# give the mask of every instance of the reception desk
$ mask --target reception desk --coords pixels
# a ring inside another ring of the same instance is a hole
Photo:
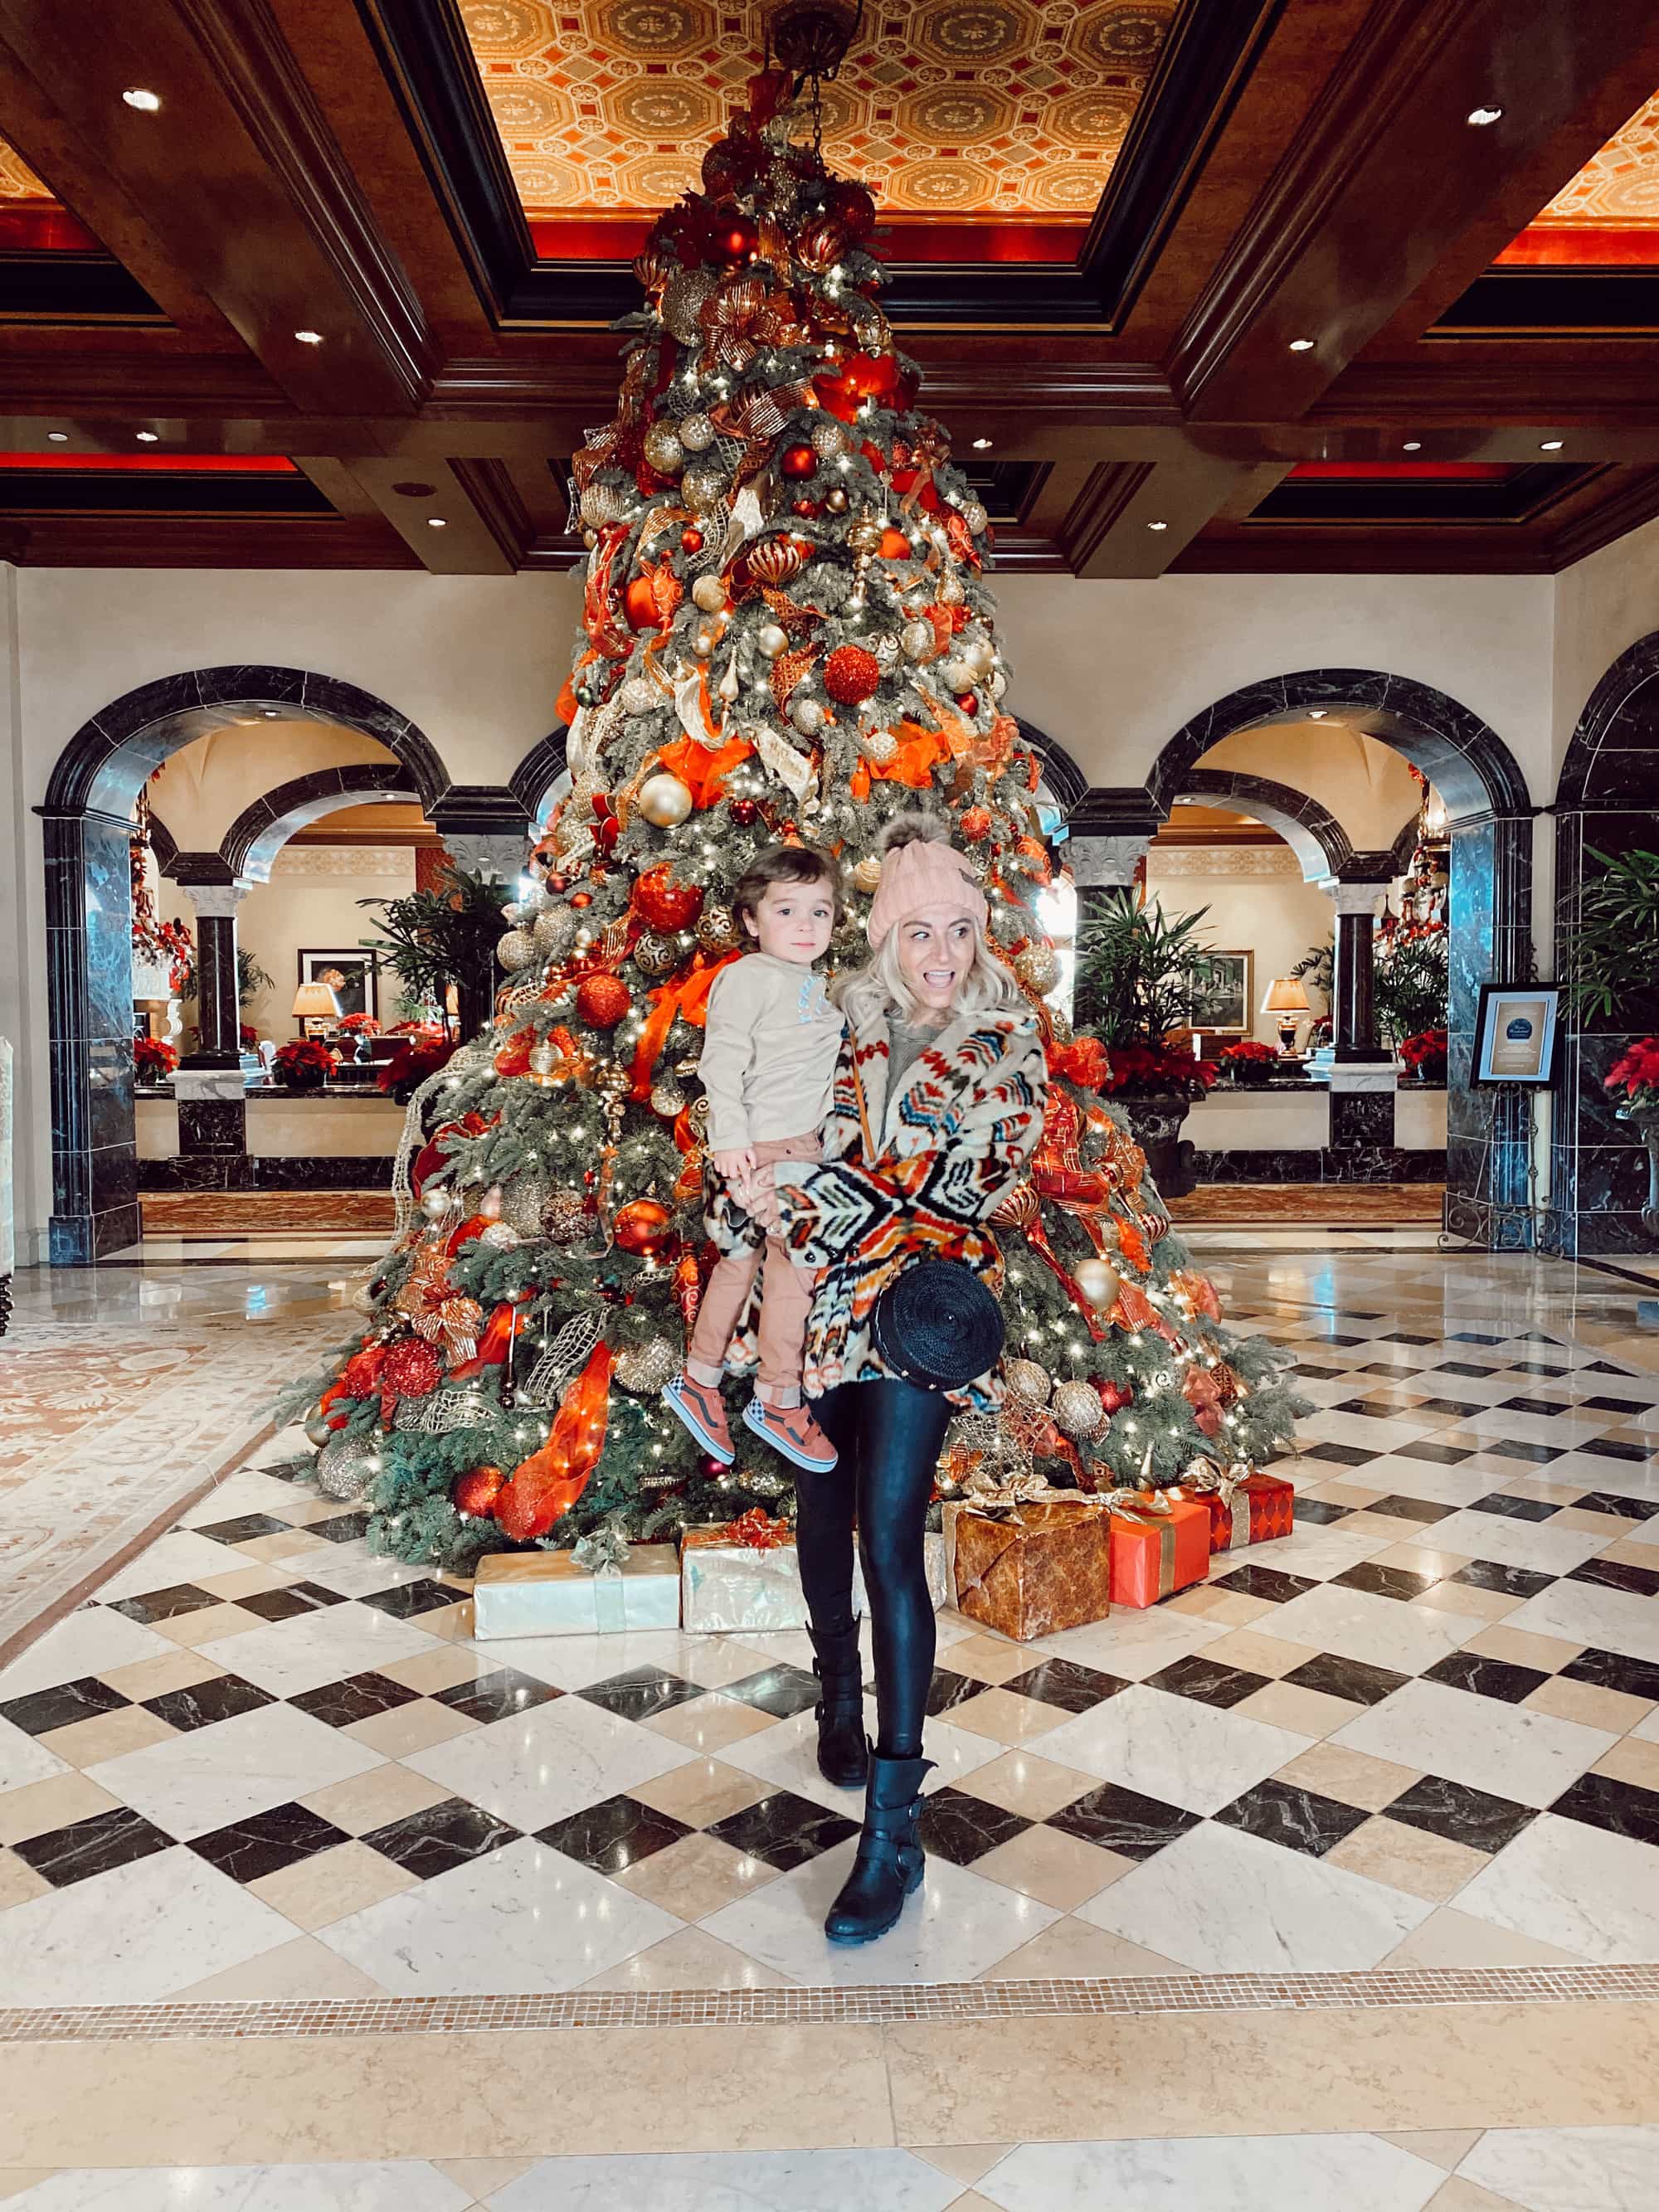
[[[245,1188],[373,1188],[388,1185],[404,1121],[404,1108],[375,1091],[301,1091],[251,1089],[246,1097],[246,1176],[234,1181]],[[140,1090],[134,1101],[140,1188],[170,1188],[199,1180],[181,1171],[178,1106],[169,1090],[150,1094]]]
[[[1362,1133],[1344,1137],[1333,1130],[1333,1097],[1327,1082],[1316,1078],[1255,1089],[1219,1085],[1190,1110],[1181,1134],[1196,1148],[1195,1174],[1200,1182],[1439,1182],[1445,1176],[1447,1091],[1404,1078],[1391,1079],[1384,1067],[1380,1087],[1368,1084]],[[1354,1115],[1349,1111],[1340,1127],[1353,1131]]]

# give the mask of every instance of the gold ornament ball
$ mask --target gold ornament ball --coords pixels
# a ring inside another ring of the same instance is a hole
[[[824,495],[824,504],[827,510],[833,514],[841,514],[845,512],[848,504],[848,497],[844,489],[836,485]]]
[[[982,503],[975,501],[969,503],[963,510],[963,517],[970,532],[977,536],[986,529],[988,520],[988,511]]]
[[[826,416],[811,429],[811,442],[820,459],[831,460],[849,451],[853,441],[851,431],[836,417]]]
[[[499,1219],[491,1222],[480,1234],[479,1242],[490,1249],[504,1252],[516,1249],[522,1240],[518,1231],[507,1222]]]
[[[964,656],[957,654],[945,663],[941,672],[946,684],[954,691],[961,692],[971,690],[977,678],[977,672]]]
[[[537,915],[532,933],[538,951],[544,957],[558,957],[567,951],[574,942],[577,926],[574,911],[566,906],[553,906]]]
[[[1077,1262],[1071,1273],[1083,1292],[1097,1308],[1104,1310],[1115,1304],[1121,1285],[1121,1279],[1116,1270],[1103,1259],[1091,1255]]]
[[[692,585],[690,595],[695,605],[705,613],[717,613],[724,608],[727,601],[727,589],[720,575],[710,573],[698,576]]]
[[[598,532],[591,527],[585,527],[582,532],[581,538],[584,547],[591,551],[597,546],[599,540]]]
[[[567,1245],[575,1243],[582,1235],[586,1219],[582,1195],[574,1190],[556,1190],[548,1200],[543,1212],[542,1226],[546,1237],[555,1244]]]
[[[618,1386],[636,1395],[654,1396],[679,1369],[679,1357],[666,1338],[653,1338],[643,1345],[628,1347],[618,1355],[613,1372]]]
[[[717,641],[713,630],[701,629],[694,636],[692,642],[694,653],[701,659],[708,659],[714,653]]]
[[[1006,691],[1008,680],[1006,672],[999,666],[992,672],[989,686],[994,698],[1000,701]]]
[[[582,494],[580,501],[580,518],[584,524],[597,531],[619,520],[627,505],[626,496],[619,488],[607,483],[591,483]]]
[[[1005,1363],[1003,1373],[1006,1388],[1011,1394],[1030,1403],[1041,1406],[1047,1403],[1051,1386],[1051,1377],[1039,1362],[1025,1358],[1017,1358]]]
[[[684,466],[684,453],[681,438],[672,424],[658,422],[646,432],[642,443],[644,457],[653,469],[661,475],[673,475]]]
[[[679,440],[685,450],[694,453],[702,453],[713,443],[716,434],[714,426],[706,414],[696,412],[682,418],[678,426]]]
[[[328,1416],[319,1408],[307,1416],[304,1425],[304,1433],[308,1442],[319,1449],[329,1442],[333,1433],[329,1425]]]
[[[854,553],[875,555],[880,550],[884,534],[883,526],[869,515],[864,515],[852,526],[848,534],[848,543]]]
[[[681,481],[683,492],[688,504],[696,512],[708,512],[720,503],[726,494],[727,481],[723,471],[703,464],[686,468]]]
[[[447,1217],[452,1209],[453,1200],[448,1188],[428,1188],[421,1194],[420,1201],[421,1208],[429,1220],[435,1222],[441,1221]]]
[[[1073,1042],[1074,1033],[1071,1019],[1060,1008],[1052,1008],[1048,1010],[1054,1041],[1060,1045],[1064,1046]]]
[[[863,894],[872,895],[879,885],[881,866],[880,859],[867,857],[854,864],[851,871],[851,879],[855,889]]]
[[[787,635],[781,626],[772,622],[762,625],[757,633],[756,641],[760,651],[769,658],[775,659],[785,652],[788,645]]]
[[[697,923],[696,934],[698,945],[706,952],[717,955],[728,951],[738,940],[736,919],[729,906],[705,904]]]
[[[895,757],[898,749],[898,741],[892,732],[885,729],[874,729],[860,732],[858,740],[858,749],[864,758],[877,766],[884,766]]]
[[[693,799],[690,788],[676,776],[664,770],[647,777],[639,793],[638,810],[653,825],[665,829],[675,827],[685,821],[692,810]]]
[[[496,953],[498,963],[505,972],[514,973],[530,966],[537,957],[537,948],[533,933],[520,927],[507,932],[497,942]]]
[[[1090,1441],[1104,1432],[1108,1419],[1100,1395],[1088,1382],[1069,1378],[1055,1384],[1051,1405],[1054,1419],[1062,1433],[1075,1441]]]
[[[945,605],[955,606],[963,604],[965,595],[963,586],[955,575],[947,574],[940,582],[939,594],[940,601]]]
[[[692,1103],[689,1110],[688,1121],[691,1133],[701,1141],[706,1141],[708,1122],[708,1102],[706,1097],[700,1097]]]
[[[797,730],[805,736],[814,737],[823,730],[826,718],[825,710],[821,702],[811,696],[796,702],[791,710],[791,719]]]
[[[1060,978],[1060,964],[1058,957],[1050,946],[1033,944],[1020,954],[1014,963],[1016,976],[1024,988],[1041,996],[1054,988]]]
[[[536,1077],[545,1077],[551,1074],[557,1066],[560,1056],[556,1048],[550,1042],[544,1040],[530,1048],[527,1061],[530,1073]]]
[[[627,679],[620,688],[619,697],[623,712],[630,716],[638,716],[653,712],[659,703],[662,696],[655,684],[647,678],[636,676]]]
[[[908,623],[901,632],[900,642],[905,655],[913,661],[922,662],[930,658],[936,649],[936,635],[933,624],[922,619]]]
[[[975,676],[982,678],[989,674],[995,663],[995,649],[988,639],[978,638],[964,641],[958,656],[973,672]]]
[[[687,1103],[686,1094],[672,1081],[661,1081],[654,1085],[650,1094],[650,1103],[653,1111],[666,1121],[673,1121]]]
[[[680,956],[678,945],[673,939],[659,933],[646,932],[635,943],[633,956],[635,963],[647,975],[660,976],[668,974],[678,963]]]

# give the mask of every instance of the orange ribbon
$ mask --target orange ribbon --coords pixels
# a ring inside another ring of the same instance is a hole
[[[691,793],[694,807],[702,811],[715,802],[722,794],[723,777],[752,754],[753,748],[746,739],[734,737],[714,750],[688,735],[672,745],[661,749],[659,757],[661,766],[684,783]]]
[[[723,1529],[710,1533],[709,1540],[737,1544],[747,1548],[761,1551],[784,1547],[792,1540],[793,1531],[784,1521],[769,1519],[763,1508],[755,1506],[726,1525]]]
[[[566,1391],[545,1443],[515,1468],[508,1485],[501,1492],[495,1510],[499,1525],[516,1541],[527,1541],[546,1533],[580,1498],[604,1447],[608,1421],[609,1384],[613,1356],[610,1346],[602,1340],[591,1355],[581,1374]]]
[[[641,1033],[633,1060],[631,1091],[635,1102],[648,1098],[652,1085],[652,1073],[674,1020],[679,1017],[693,1026],[702,1027],[706,1023],[708,999],[717,974],[739,955],[736,947],[711,963],[702,951],[696,955],[687,975],[667,983],[651,994],[653,1008]]]

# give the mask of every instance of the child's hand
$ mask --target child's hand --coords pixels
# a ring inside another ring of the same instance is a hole
[[[767,1231],[775,1233],[781,1228],[782,1218],[775,1188],[769,1177],[757,1177],[741,1187],[738,1195],[744,1208]]]
[[[714,1170],[726,1182],[734,1185],[741,1185],[750,1181],[755,1173],[756,1163],[752,1147],[746,1146],[739,1149],[717,1150],[709,1155]]]

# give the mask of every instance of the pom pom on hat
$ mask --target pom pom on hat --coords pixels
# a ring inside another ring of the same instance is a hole
[[[894,927],[917,912],[938,905],[958,905],[982,933],[988,917],[988,904],[966,858],[946,842],[942,825],[927,815],[912,812],[896,817],[884,831],[880,878],[868,919],[868,936],[872,949],[878,951]]]

